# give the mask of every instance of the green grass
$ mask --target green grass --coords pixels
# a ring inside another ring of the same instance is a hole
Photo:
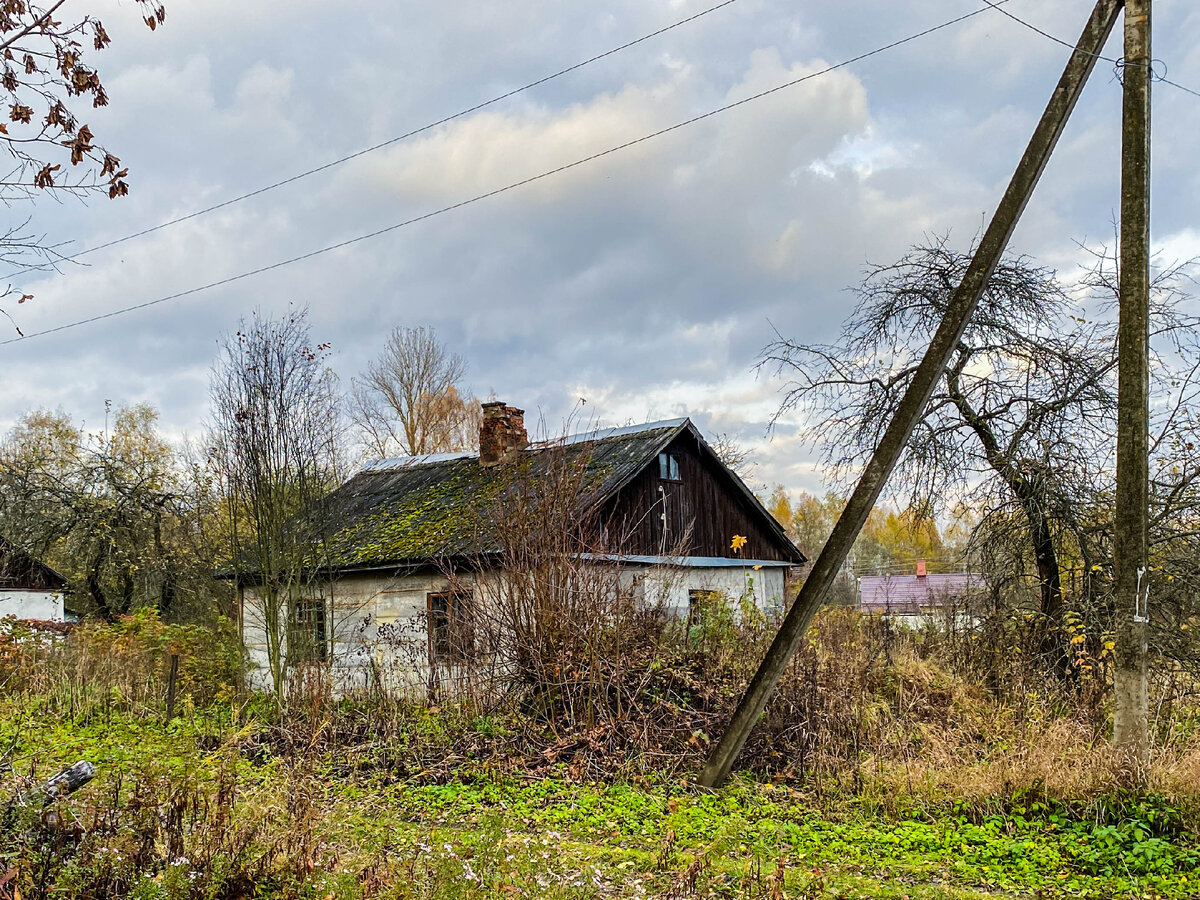
[[[1155,798],[1112,798],[1098,817],[1096,804],[1081,808],[1028,796],[997,798],[990,814],[958,804],[916,806],[905,815],[885,815],[848,796],[819,802],[792,789],[740,781],[714,794],[686,785],[577,784],[558,779],[462,773],[448,783],[397,782],[388,770],[367,768],[350,775],[337,747],[294,758],[264,750],[257,724],[234,729],[228,708],[188,713],[169,724],[109,712],[72,725],[30,703],[0,707],[0,742],[13,771],[43,776],[81,757],[98,763],[100,777],[66,804],[85,823],[106,801],[119,820],[109,845],[140,828],[154,847],[137,858],[137,871],[114,869],[108,884],[125,877],[130,897],[190,897],[521,897],[572,898],[626,896],[965,898],[1004,897],[1200,897],[1200,846],[1179,813]],[[99,849],[64,862],[53,896],[83,896],[97,884],[97,866],[114,864]],[[145,824],[178,801],[184,811],[183,845],[167,849],[164,824]],[[222,784],[234,786],[229,822],[205,811]],[[34,858],[0,846],[0,871]],[[235,862],[256,874],[250,887],[230,876]],[[234,855],[234,834],[246,835],[247,846]],[[0,774],[7,791],[16,785],[7,769]]]

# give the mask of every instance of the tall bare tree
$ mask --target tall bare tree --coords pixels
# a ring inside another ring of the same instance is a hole
[[[368,453],[381,457],[423,454],[471,449],[477,446],[480,411],[478,400],[464,394],[461,384],[467,366],[460,355],[452,353],[441,343],[433,329],[398,327],[391,332],[382,354],[369,364],[361,376],[354,379],[350,402],[350,416],[356,425]]]
[[[212,424],[210,441],[213,466],[226,500],[234,569],[241,581],[254,586],[257,602],[245,612],[256,616],[264,638],[271,681],[278,698],[283,698],[289,660],[299,648],[288,638],[297,617],[297,605],[322,578],[321,553],[323,533],[319,502],[341,475],[340,404],[335,377],[325,363],[328,344],[313,344],[306,310],[299,310],[275,320],[256,313],[226,340],[211,377]]]

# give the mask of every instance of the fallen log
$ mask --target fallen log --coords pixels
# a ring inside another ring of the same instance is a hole
[[[40,802],[44,808],[58,798],[73,794],[92,780],[96,773],[96,766],[87,760],[81,760],[61,771],[36,788],[22,795],[18,802],[24,805],[32,805]]]

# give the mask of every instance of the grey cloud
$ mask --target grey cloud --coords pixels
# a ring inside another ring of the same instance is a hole
[[[813,340],[834,335],[865,260],[887,261],[927,231],[949,229],[966,243],[997,200],[1067,52],[992,12],[961,26],[572,173],[305,263],[127,317],[4,348],[6,383],[0,422],[40,404],[94,416],[105,400],[155,402],[172,431],[195,430],[205,414],[207,373],[219,334],[255,306],[278,313],[290,302],[311,304],[317,334],[334,343],[336,368],[346,380],[376,351],[393,323],[429,324],[469,358],[471,385],[563,421],[585,390],[589,413],[609,420],[684,412],[759,444],[759,478],[814,489],[818,474],[786,422],[772,443],[762,442],[776,385],[749,372],[771,326]],[[532,3],[245,3],[179,0],[165,29],[153,35],[118,10],[105,19],[115,44],[102,61],[114,105],[97,119],[97,131],[133,167],[133,195],[120,203],[38,205],[38,227],[88,246],[261,185],[445,115],[702,8],[704,2]],[[21,323],[30,331],[200,284],[369,231],[496,186],[514,171],[535,171],[719,105],[819,60],[834,61],[975,8],[969,0],[779,2],[743,0],[716,14],[420,139],[215,214],[91,256],[89,269],[25,281],[39,296]],[[1015,240],[1020,249],[1067,265],[1076,238],[1106,238],[1115,205],[1119,88],[1101,67]],[[1156,229],[1166,240],[1194,224],[1198,103],[1158,88]],[[1200,52],[1193,48],[1200,17],[1176,5],[1162,7],[1157,49],[1178,79],[1200,82]],[[1014,0],[1006,8],[1072,40],[1091,0],[1046,4]],[[474,162],[455,170],[453,153]]]

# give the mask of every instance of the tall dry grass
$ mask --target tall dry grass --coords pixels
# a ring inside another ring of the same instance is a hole
[[[211,627],[163,623],[152,610],[143,610],[109,625],[94,623],[71,625],[25,622],[11,618],[0,619],[0,700],[36,699],[40,714],[71,722],[106,714],[161,715],[166,705],[173,656],[177,658],[175,691],[177,701],[201,708],[232,700],[241,682],[242,652],[234,623],[221,618]]]

